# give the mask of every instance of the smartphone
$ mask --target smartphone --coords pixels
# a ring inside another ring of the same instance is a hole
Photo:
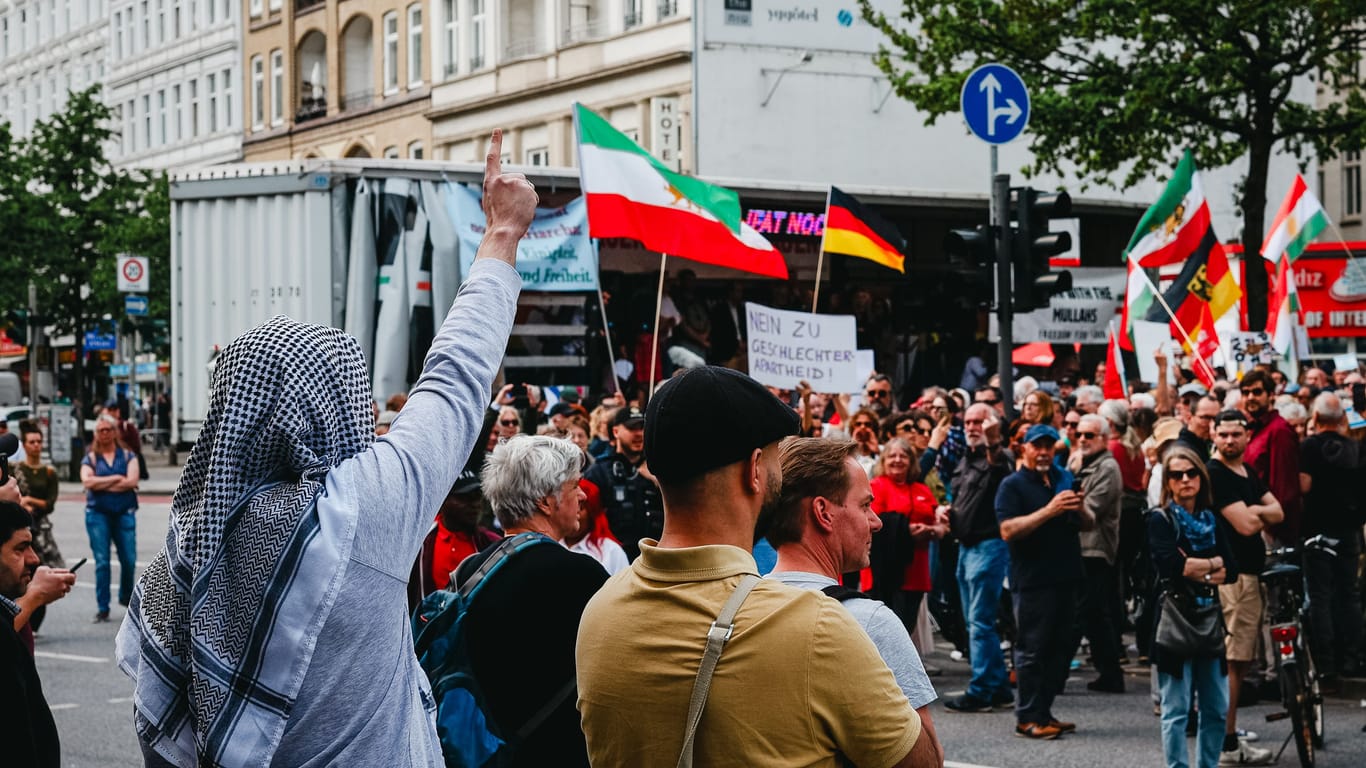
[[[88,558],[83,558],[69,569],[73,574],[84,565],[88,560]]]

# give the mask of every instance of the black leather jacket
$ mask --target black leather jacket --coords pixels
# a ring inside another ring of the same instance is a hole
[[[951,480],[952,505],[950,519],[951,532],[963,545],[970,546],[985,540],[1001,538],[994,506],[996,494],[1003,480],[1013,471],[1009,457],[1004,451],[981,446],[970,450],[955,467]]]

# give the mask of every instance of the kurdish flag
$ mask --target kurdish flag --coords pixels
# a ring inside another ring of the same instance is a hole
[[[1123,319],[1125,334],[1122,340],[1126,349],[1133,349],[1132,324],[1136,319],[1161,322],[1169,318],[1174,338],[1182,339],[1187,350],[1207,360],[1219,347],[1213,321],[1229,310],[1241,297],[1241,290],[1234,279],[1225,252],[1212,229],[1209,210],[1198,171],[1188,149],[1158,200],[1143,216],[1125,252],[1129,276]],[[1143,270],[1178,263],[1183,264],[1181,272],[1162,297],[1171,313],[1157,301],[1153,285]]]
[[[1301,318],[1301,309],[1293,276],[1293,264],[1306,248],[1329,224],[1327,215],[1318,200],[1308,189],[1303,177],[1297,174],[1288,193],[1278,211],[1261,251],[1274,271],[1273,287],[1269,300],[1271,310],[1267,331],[1278,354],[1285,355],[1293,342],[1293,327]]]
[[[822,247],[824,252],[867,259],[904,273],[904,257],[905,241],[896,228],[873,211],[864,207],[858,200],[831,185],[828,199]]]
[[[581,186],[586,197],[590,235],[597,238],[622,237],[638,240],[648,249],[700,262],[783,279],[789,274],[781,254],[763,237],[740,220],[739,197],[734,191],[704,182],[669,169],[599,115],[577,103],[574,112],[577,129]]]

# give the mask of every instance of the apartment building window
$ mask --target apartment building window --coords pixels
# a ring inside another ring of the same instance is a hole
[[[157,26],[157,44],[160,45],[166,43],[166,21],[167,19],[165,5],[166,0],[156,0]]]
[[[538,147],[525,150],[524,156],[526,165],[535,166],[549,166],[549,149],[546,147]]]
[[[165,89],[160,89],[157,94],[158,104],[158,122],[157,145],[164,145],[167,141],[167,103]]]
[[[172,87],[173,116],[172,121],[174,128],[174,140],[178,142],[182,141],[184,132],[183,125],[184,115],[182,97],[182,89],[181,85],[177,84]]]
[[[271,121],[273,126],[283,125],[284,105],[284,74],[283,53],[279,48],[271,52],[271,74],[272,104]]]
[[[390,146],[383,150],[383,157],[387,159],[399,159],[400,157],[398,146]]]
[[[423,36],[422,15],[422,7],[418,2],[407,7],[408,35],[408,80],[410,88],[420,86],[423,82],[423,63],[422,40]]]
[[[219,128],[218,113],[218,92],[216,75],[211,73],[206,76],[206,90],[207,98],[206,113],[208,120],[208,132],[211,134],[218,132]]]
[[[459,0],[443,0],[443,21],[444,25],[443,46],[443,55],[444,75],[449,76],[456,74],[458,67],[459,40],[460,34],[459,11]]]
[[[124,31],[122,24],[122,11],[115,11],[113,15],[112,26],[114,32],[116,57],[122,61],[125,52]]]
[[[398,18],[396,12],[389,12],[383,16],[382,23],[384,45],[383,52],[383,63],[384,93],[388,94],[397,92],[398,84],[397,64],[399,35],[398,30]]]
[[[1343,191],[1343,217],[1356,217],[1362,214],[1362,172],[1361,151],[1346,152],[1343,157],[1342,171]]]
[[[250,0],[249,9],[249,15],[254,18],[259,17],[263,14],[263,5],[262,0]],[[213,0],[210,0],[210,16],[209,20],[212,24],[214,20]]]
[[[229,1],[231,0],[217,0],[220,5],[220,11],[219,16],[224,20],[230,20]],[[211,5],[216,0],[207,0]]]
[[[36,73],[33,77],[33,85],[35,121],[45,119],[48,115],[44,110],[41,79]]]
[[[136,151],[135,122],[134,112],[135,108],[135,102],[131,99],[127,101],[122,110],[123,129],[122,144],[124,154],[130,154]]]
[[[470,0],[471,35],[470,40],[470,70],[475,70],[483,67],[485,63],[485,0]]]
[[[623,24],[625,29],[630,29],[640,25],[643,21],[643,17],[641,5],[641,0],[623,0],[623,13],[624,11]]]
[[[273,12],[281,10],[282,4],[282,0],[269,0],[268,6],[269,10]]]
[[[221,79],[223,90],[223,119],[222,124],[225,129],[230,130],[235,126],[233,105],[234,99],[234,86],[235,78],[230,68],[221,70]]]
[[[408,156],[410,159],[419,160],[424,159],[424,149],[422,143],[419,141],[414,141],[409,144],[407,148],[408,152]]]
[[[142,140],[140,144],[144,149],[152,147],[152,117],[151,98],[150,94],[142,95],[142,115],[143,117]]]
[[[171,36],[177,40],[184,32],[182,25],[183,17],[183,0],[172,0],[173,4],[173,14],[171,24]]]
[[[251,64],[252,80],[252,127],[256,130],[263,129],[265,120],[265,84],[264,61],[262,55],[257,55],[252,58]]]
[[[657,11],[658,9],[658,18],[662,20],[670,18],[677,14],[677,0],[658,0]]]
[[[10,22],[8,14],[0,17],[0,61],[10,56]],[[452,0],[447,0],[448,4]]]
[[[189,83],[190,109],[190,132],[191,138],[198,137],[200,132],[200,101],[198,91],[198,81],[193,79]]]

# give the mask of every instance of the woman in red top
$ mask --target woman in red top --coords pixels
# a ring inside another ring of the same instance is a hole
[[[912,448],[905,439],[895,438],[884,445],[871,487],[874,498],[872,508],[883,520],[884,531],[893,530],[893,523],[900,522],[888,516],[892,514],[905,516],[911,546],[893,544],[878,549],[882,562],[873,564],[874,593],[883,597],[902,620],[909,632],[913,632],[924,596],[931,588],[929,548],[930,538],[941,538],[948,533],[948,525],[936,515],[937,500],[928,486],[920,482],[918,465]],[[889,562],[888,558],[896,558],[901,564]],[[894,583],[885,583],[886,578],[894,579]]]

